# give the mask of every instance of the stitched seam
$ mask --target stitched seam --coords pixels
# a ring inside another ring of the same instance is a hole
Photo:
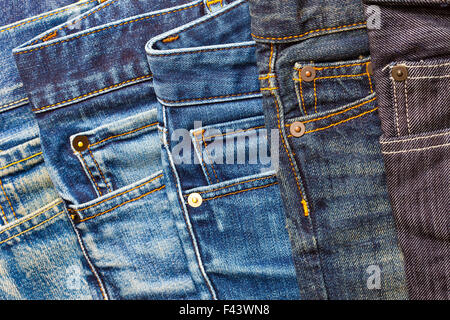
[[[450,63],[443,63],[445,64],[431,65],[415,66],[408,66],[408,68],[430,68],[439,67],[446,66],[450,66]]]
[[[157,125],[158,124],[157,122],[155,123],[149,124],[136,129],[131,130],[127,132],[109,137],[102,140],[89,145],[90,146],[94,146],[104,142],[108,140],[122,136],[123,136],[139,131],[144,129],[150,127]]]
[[[192,54],[202,53],[207,52],[211,52],[228,50],[232,50],[239,49],[256,47],[256,45],[252,44],[250,45],[246,45],[230,47],[219,48],[211,49],[207,49],[191,51],[181,52],[177,53],[159,54],[152,54],[152,56],[159,57],[174,56]]]
[[[107,90],[118,87],[125,84],[140,80],[145,79],[151,78],[151,75],[145,75],[147,76],[143,76],[125,81],[120,83],[91,92],[85,94],[81,96],[67,100],[57,103],[39,108],[32,109],[32,111],[37,111],[60,105],[68,102],[72,102],[83,98],[88,97],[97,93],[100,93]]]
[[[436,79],[449,78],[450,76],[450,75],[444,75],[442,76],[431,76],[415,77],[410,77],[410,79],[418,80],[421,79]]]
[[[198,6],[203,3],[198,3],[198,4],[183,8],[174,11],[166,12],[146,17],[139,18],[134,20],[125,22],[115,25],[107,27],[84,34],[79,36],[64,40],[36,48],[25,51],[18,52],[14,53],[17,55],[27,53],[38,50],[48,47],[67,42],[77,39],[106,30],[114,28],[125,25],[143,20],[146,20],[157,16],[161,16],[181,11],[189,9]]]
[[[15,219],[16,217],[17,219],[15,212],[9,199],[4,189],[3,184],[0,178],[0,186],[7,201],[13,213]]]
[[[71,25],[67,24],[61,27],[54,31],[55,35],[56,36],[58,32],[81,21],[86,19],[93,14],[98,12],[114,3],[115,3],[119,0],[115,0],[97,9],[83,17],[77,20],[72,21],[70,24]],[[31,45],[35,44],[41,40],[42,41],[46,41],[45,38],[45,37],[38,39]]]
[[[84,164],[85,167],[89,173],[90,176],[92,181],[95,185],[96,188],[100,196],[102,196],[102,194],[93,176],[93,175],[90,170],[82,154],[83,153],[77,153],[79,154],[81,159]]]
[[[221,98],[233,97],[247,95],[259,94],[261,92],[259,91],[256,91],[252,92],[245,93],[226,95],[218,96],[203,98],[188,99],[178,100],[167,100],[160,98],[158,99],[164,102],[170,103],[187,102],[192,101],[211,100]]]
[[[359,22],[361,23],[357,23],[353,24],[327,28],[312,30],[302,34],[298,35],[283,37],[266,37],[258,36],[254,34],[252,34],[253,37],[258,39],[275,40],[283,40],[295,38],[301,38],[306,36],[310,34],[316,33],[324,31],[329,31],[341,29],[360,25],[364,25],[367,23],[365,22]]]
[[[75,8],[75,6],[72,6],[74,7],[66,8],[62,10],[45,15],[41,17],[35,18],[34,19],[25,21],[17,25],[4,29],[0,30],[0,33],[23,26],[24,25],[40,20],[44,19],[51,16],[56,15],[63,12],[71,10]],[[78,5],[77,7],[81,7],[90,3],[97,1],[98,0],[91,0],[91,1],[84,3]]]
[[[205,148],[205,152],[206,150],[207,156],[208,158],[211,163],[211,167],[215,176],[217,182],[220,182],[217,175],[213,165],[212,157],[211,157],[209,152],[207,148],[206,142],[204,138],[203,131],[202,132],[202,138]]]
[[[444,133],[436,134],[428,136],[419,137],[408,139],[399,140],[395,141],[389,141],[379,142],[382,144],[386,144],[399,143],[413,141],[424,139],[427,139],[441,136],[450,135],[450,132],[446,132]]]
[[[407,81],[409,79],[405,79],[404,86],[405,101],[406,109],[406,116],[407,126],[408,134],[411,134],[409,114],[409,112],[408,107],[409,109],[408,102],[408,98]]]
[[[61,211],[53,216],[34,226],[19,233],[4,240],[0,242],[0,244],[2,244],[25,233],[26,233],[44,224],[64,213],[64,210]]]
[[[268,74],[264,76],[259,76],[258,79],[261,80],[265,80],[271,78],[275,78],[275,76],[270,74]]]
[[[275,175],[272,175],[270,176],[259,178],[253,179],[241,182],[236,183],[223,187],[210,190],[206,191],[200,191],[196,193],[202,194],[205,193],[209,193],[225,189],[238,185],[253,182],[255,181],[269,179],[275,177]],[[188,197],[187,195],[184,197]]]
[[[3,216],[4,218],[5,223],[9,223],[5,213],[2,206],[1,205],[0,203],[0,208]]]
[[[0,170],[5,169],[9,167],[25,161],[40,155],[43,153],[41,152],[39,152],[35,154],[26,158],[19,160],[9,164],[2,167],[0,167]]]
[[[375,101],[378,98],[376,97],[362,103],[351,107],[338,112],[336,112],[326,116],[305,121],[303,121],[304,124],[321,120],[329,118],[346,112],[360,107],[371,102]],[[291,125],[289,124],[285,126],[288,127]]]
[[[373,112],[378,109],[378,107],[374,107],[376,108],[367,111],[360,114],[346,119],[333,124],[329,125],[325,127],[319,128],[305,132],[305,134],[323,130],[333,127],[338,125],[349,121],[360,117],[372,112]],[[289,136],[292,137],[292,136],[293,135]]]
[[[370,64],[366,63],[366,71],[368,78],[370,87],[370,91],[372,95],[374,91],[373,90],[373,86],[370,74],[369,73],[368,67],[369,65]]]
[[[316,70],[334,69],[337,69],[347,67],[358,66],[366,64],[367,66],[368,62],[364,62],[362,63],[349,64],[345,65],[337,66],[319,67],[312,67]],[[295,70],[301,71],[301,68],[296,68],[294,67]]]
[[[81,212],[99,205],[105,202],[130,192],[139,188],[163,176],[163,174],[161,174],[157,176],[148,181],[145,182],[131,189],[118,194],[106,199],[105,199],[98,203],[96,203],[87,207],[79,209],[69,209],[70,211],[77,212]]]
[[[306,106],[304,100],[302,85],[301,71],[299,70],[298,69],[299,83],[299,87],[301,99],[302,105],[303,110],[305,115],[308,115],[306,110]]]
[[[274,47],[273,43],[271,43],[270,48],[269,64],[269,72],[270,72],[274,71],[272,69],[273,59]]]
[[[44,210],[35,214],[28,218],[24,220],[19,223],[6,228],[1,231],[0,234],[2,234],[7,231],[11,229],[19,226],[26,222],[39,216],[49,211],[56,206],[62,203],[62,201],[58,201],[58,202],[52,205],[51,207],[47,208]]]
[[[197,133],[194,133],[195,139],[197,146],[198,149],[200,153],[200,158],[202,165],[204,168],[207,175],[207,180],[208,184],[211,184],[211,178],[207,167],[204,161],[203,152],[201,146],[197,137],[197,136],[199,132],[195,132]]]
[[[450,146],[450,143],[446,143],[448,144],[444,144],[433,146],[422,148],[415,149],[403,150],[399,151],[387,152],[383,151],[383,154],[395,154],[402,153],[413,152],[426,150],[438,148],[448,146]]]
[[[260,126],[256,127],[245,129],[235,131],[231,132],[224,133],[222,134],[218,134],[210,136],[204,137],[204,139],[214,138],[215,137],[228,135],[233,134],[235,134],[252,130],[255,130],[265,128],[265,126]]]
[[[167,43],[175,41],[178,39],[179,39],[179,35],[175,35],[177,36],[170,36],[162,40],[163,43]]]
[[[393,87],[393,91],[394,105],[396,129],[397,131],[397,136],[400,136],[399,123],[398,106],[397,95],[395,82],[393,78],[391,78],[391,80]]]
[[[259,90],[263,91],[266,91],[280,89],[277,87],[268,87],[266,88],[262,88]]]
[[[238,191],[217,196],[210,198],[206,198],[202,200],[206,201],[212,200],[224,197],[241,193],[248,191],[265,188],[268,187],[278,184],[278,182],[274,182],[272,183],[267,185],[255,187]]]
[[[329,79],[340,78],[357,77],[364,76],[367,74],[365,73],[361,73],[363,74],[358,74],[342,75],[334,76],[318,77],[313,80],[325,79]],[[292,79],[295,80],[299,81],[299,79]]]
[[[316,78],[314,78],[313,82],[314,98],[314,108],[316,114],[317,112],[317,99],[316,84]]]
[[[17,103],[23,102],[28,100],[28,98],[25,98],[15,101],[9,103],[1,106],[0,105],[0,109],[3,109],[11,106],[14,105],[19,104]]]
[[[124,205],[138,200],[148,195],[161,190],[165,188],[165,185],[162,186],[158,188],[143,194],[138,197],[128,200],[122,203],[117,205],[112,208],[102,212],[94,215],[95,216],[88,217],[84,219],[80,220],[80,222],[84,222],[92,219],[110,212]]]
[[[108,183],[107,183],[104,175],[93,154],[89,146],[88,145],[88,150],[92,159],[104,182],[108,191],[111,192],[111,190],[108,185]]]

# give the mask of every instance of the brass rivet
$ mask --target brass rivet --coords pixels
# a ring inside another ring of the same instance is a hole
[[[77,136],[73,139],[72,144],[73,147],[76,151],[81,152],[87,149],[89,145],[89,141],[87,137],[85,136]]]
[[[300,137],[304,135],[306,130],[305,125],[301,122],[297,122],[299,121],[292,123],[290,126],[290,133],[295,137]]]
[[[303,67],[301,73],[301,80],[306,82],[310,82],[313,81],[316,76],[316,72],[314,68],[310,66],[305,66],[307,67]]]
[[[188,197],[188,203],[190,206],[195,208],[201,206],[203,200],[200,194],[196,193],[191,193]]]
[[[408,75],[408,70],[406,66],[404,65],[397,65],[392,68],[392,76],[395,80],[399,81],[403,81],[407,79]]]

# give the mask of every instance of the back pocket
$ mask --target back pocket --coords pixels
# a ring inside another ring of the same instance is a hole
[[[97,193],[97,196],[101,196],[145,178],[160,170],[161,170],[160,145],[158,134],[158,127],[156,110],[152,110],[89,131],[77,133],[70,138],[73,151],[79,160]]]

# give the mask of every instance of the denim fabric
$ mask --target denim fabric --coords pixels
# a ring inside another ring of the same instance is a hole
[[[247,1],[236,1],[222,9],[215,10],[211,16],[207,16],[154,38],[147,45],[148,58],[154,79],[155,90],[160,104],[158,108],[158,120],[161,127],[164,171],[167,179],[167,191],[180,236],[185,243],[196,242],[196,254],[209,283],[212,297],[219,299],[300,299],[285,220],[280,192],[273,169],[269,162],[252,161],[251,157],[267,143],[255,55],[255,44],[250,35],[250,19]],[[244,156],[238,156],[239,149]]]
[[[381,130],[377,112],[377,103],[372,82],[366,25],[361,0],[308,1],[292,0],[285,1],[255,0],[250,2],[253,38],[259,43],[257,53],[266,123],[268,127],[278,129],[280,164],[277,174],[287,214],[287,224],[292,244],[301,296],[310,299],[403,299],[407,297],[404,275],[403,257],[398,247],[394,221],[388,197],[381,152],[378,142]]]
[[[109,0],[68,23],[49,30],[14,51],[17,63],[39,125],[44,157],[51,177],[58,192],[69,208],[92,263],[99,275],[105,298],[118,299],[209,299],[211,295],[202,270],[194,254],[193,244],[181,243],[169,205],[164,174],[162,170],[156,112],[157,103],[145,51],[145,43],[149,38],[207,14],[208,10],[202,0],[187,3],[183,0],[161,1]],[[179,3],[178,7],[164,8]]]
[[[378,12],[380,25],[369,30],[370,43],[375,70],[375,85],[378,94],[383,135],[380,140],[386,167],[388,186],[397,226],[400,244],[405,257],[405,265],[410,299],[450,299],[450,293],[450,92],[450,3],[446,1],[403,1],[367,1],[367,13]],[[399,77],[395,74],[399,67],[404,69],[404,77]]]
[[[37,125],[30,109],[30,105],[17,70],[12,52],[13,48],[50,27],[63,23],[73,15],[92,8],[95,4],[84,2],[35,16],[33,15],[46,7],[31,1],[21,1],[20,5],[10,11],[10,15],[2,17],[12,24],[0,27],[0,63],[2,71],[0,75],[0,254],[0,299],[95,299],[101,297],[94,284],[97,275],[91,270],[90,261],[86,259],[71,220],[63,204],[54,187],[44,164]],[[17,11],[17,19],[26,19],[13,23]]]

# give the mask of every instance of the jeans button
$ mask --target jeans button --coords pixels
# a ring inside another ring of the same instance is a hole
[[[188,196],[188,203],[190,206],[195,208],[201,206],[203,200],[200,194],[196,193],[193,193]]]
[[[392,76],[395,80],[399,81],[403,81],[407,79],[408,73],[407,67],[404,65],[397,65],[392,68]]]
[[[301,122],[297,122],[299,121],[292,123],[290,126],[290,133],[295,137],[300,137],[304,135],[305,133],[305,125]]]
[[[75,150],[79,152],[85,151],[88,147],[89,145],[89,141],[87,137],[85,136],[78,136],[74,138],[72,142],[72,145]]]

